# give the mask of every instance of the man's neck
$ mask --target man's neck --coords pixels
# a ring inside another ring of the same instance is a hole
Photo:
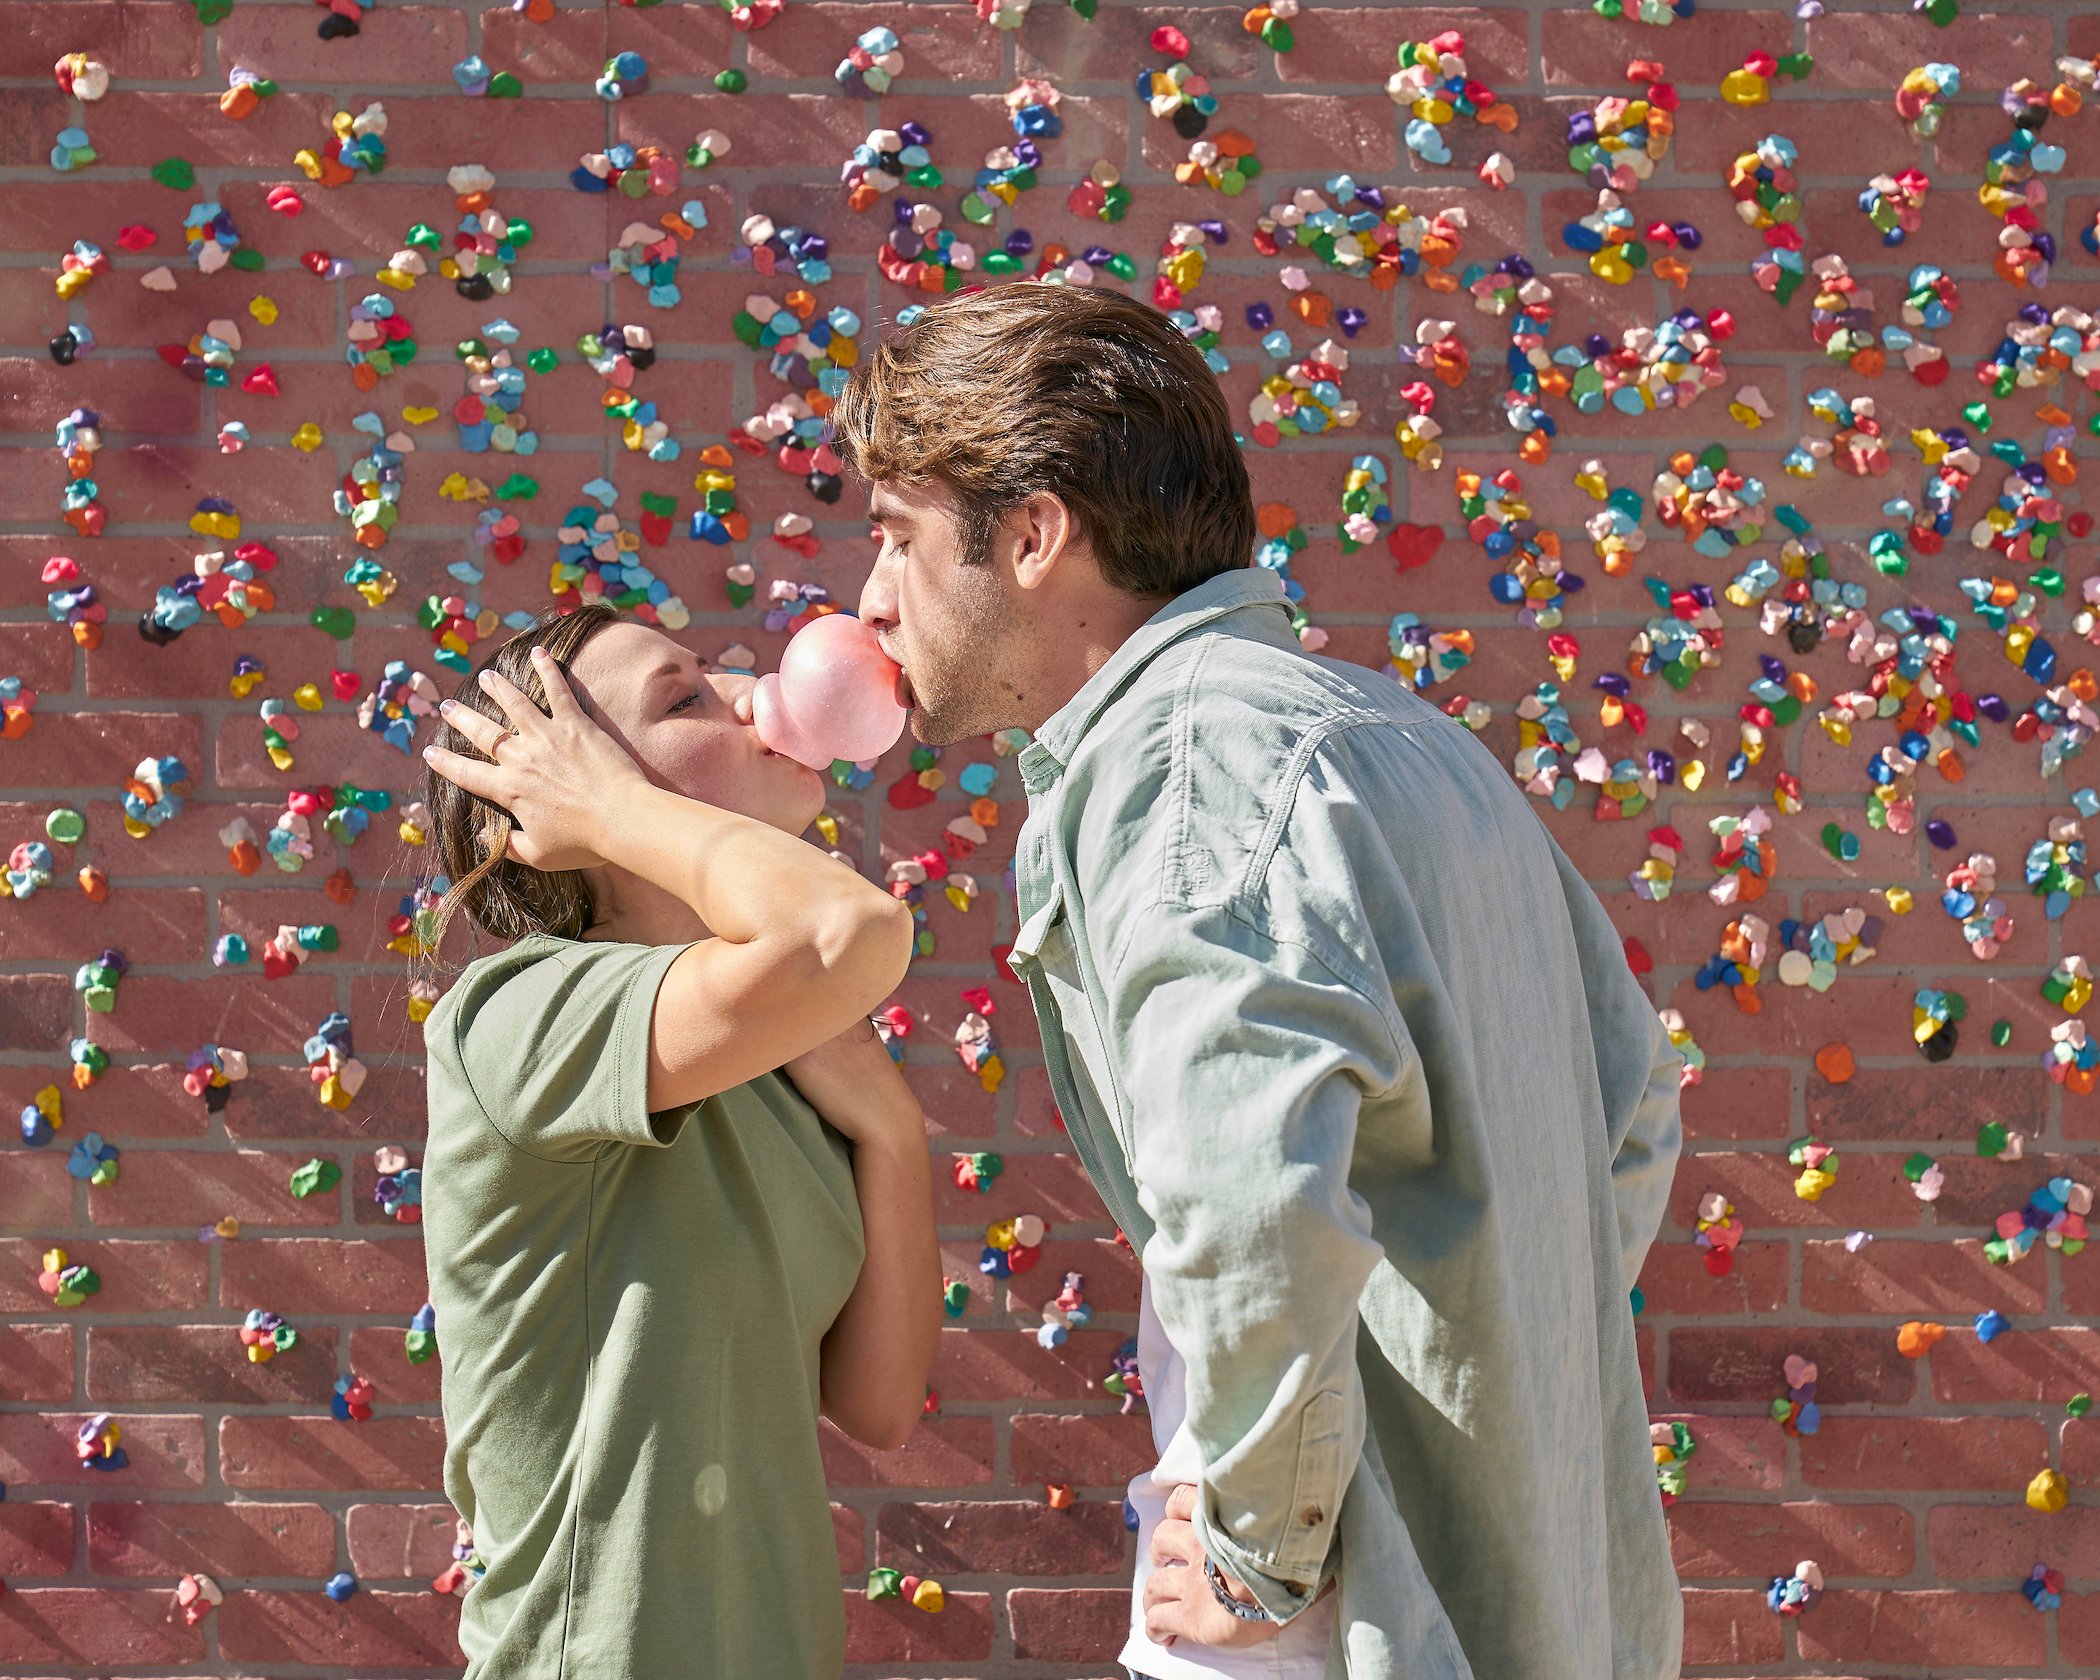
[[[1075,614],[1069,629],[1053,647],[1046,648],[1023,726],[1032,734],[1039,732],[1114,656],[1172,597],[1138,597],[1119,590],[1090,600]]]

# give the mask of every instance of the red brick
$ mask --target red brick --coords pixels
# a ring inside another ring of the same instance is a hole
[[[75,1517],[74,1507],[65,1503],[15,1500],[0,1505],[0,1579],[63,1577],[70,1573],[73,1562]]]
[[[1393,168],[1396,160],[1396,107],[1383,91],[1351,97],[1283,93],[1264,97],[1257,148],[1266,168],[1277,170],[1350,170],[1370,177]],[[1168,124],[1147,114],[1141,131],[1144,159],[1151,168],[1168,170],[1186,158],[1188,145]],[[1474,165],[1495,148],[1485,140],[1455,131],[1454,153]]]
[[[0,1599],[0,1650],[11,1665],[104,1665],[200,1662],[205,1656],[203,1629],[186,1627],[166,1615],[168,1593],[164,1587],[131,1591],[61,1587],[10,1589]]]
[[[340,1188],[297,1199],[290,1190],[290,1176],[309,1156],[292,1152],[169,1150],[140,1154],[114,1184],[92,1189],[89,1209],[98,1227],[198,1227],[231,1213],[244,1227],[335,1225],[340,1215]]]
[[[0,1400],[16,1402],[39,1402],[66,1401],[72,1394],[73,1349],[75,1332],[71,1326],[0,1323]]]
[[[73,1180],[65,1173],[64,1158],[55,1143],[39,1154],[17,1149],[0,1155],[0,1209],[12,1229],[48,1229],[72,1224]],[[0,978],[0,993],[4,993],[5,981]],[[36,1075],[39,1084],[52,1082]],[[62,1075],[57,1081],[65,1088]]]
[[[426,1492],[438,1488],[442,1477],[443,1431],[438,1418],[377,1417],[360,1424],[344,1424],[325,1414],[318,1416],[226,1416],[220,1420],[218,1439],[221,1475],[229,1487],[302,1489],[315,1488]]]
[[[1785,1395],[1784,1359],[1796,1353],[1819,1364],[1818,1401],[1825,1407],[1863,1402],[1898,1405],[1912,1397],[1916,1386],[1914,1363],[1897,1353],[1893,1331],[1823,1328],[1812,1329],[1746,1328],[1712,1329],[1687,1327],[1671,1330],[1668,1342],[1668,1393],[1675,1400],[1765,1402]]]
[[[1815,1613],[1800,1618],[1798,1634],[1802,1656],[1812,1662],[1859,1659],[1894,1665],[1980,1663],[1996,1668],[2037,1666],[2046,1660],[2044,1619],[2014,1590],[1986,1593],[1947,1591],[1888,1592],[1855,1590],[1828,1593]]]
[[[2036,1328],[1981,1343],[1974,1338],[1951,1335],[1942,1341],[1930,1357],[1934,1393],[1940,1400],[1966,1404],[1993,1402],[2059,1403],[2075,1393],[2100,1390],[2100,1331],[2088,1328]]]
[[[1424,37],[1418,19],[1405,10],[1388,7],[1334,8],[1303,14],[1294,26],[1295,44],[1291,52],[1274,56],[1277,73],[1284,82],[1346,83],[1369,84],[1382,91],[1388,76],[1397,68],[1397,49],[1402,41]],[[1438,29],[1455,29],[1464,36],[1467,74],[1504,93],[1528,79],[1528,21],[1523,11],[1455,9],[1437,14]]]
[[[1114,1662],[1129,1633],[1132,1597],[1127,1589],[1084,1588],[1049,1591],[1023,1588],[1007,1593],[1007,1612],[1013,1630],[1015,1657],[1043,1661],[1104,1664]]]
[[[1790,1138],[1799,1132],[1790,1117],[1790,1080],[1784,1068],[1720,1068],[1709,1065],[1700,1084],[1684,1090],[1681,1100],[1681,1119],[1686,1139]]]
[[[1846,1232],[1864,1227],[1878,1230],[1918,1224],[1920,1206],[1900,1170],[1901,1156],[1867,1155],[1847,1157],[1840,1151],[1837,1183],[1812,1202],[1797,1197],[1794,1187],[1800,1171],[1789,1164],[1783,1149],[1766,1152],[1684,1154],[1679,1160],[1671,1201],[1672,1217],[1682,1230],[1696,1230],[1698,1203],[1708,1191],[1717,1192],[1734,1204],[1752,1240],[1761,1230],[1777,1227],[1824,1227]]]
[[[484,55],[494,70],[510,70],[530,85],[545,82],[589,82],[597,76],[607,55],[605,15],[596,10],[563,9],[553,13],[545,23],[532,22],[507,4],[488,7],[481,13],[480,26]]]
[[[1956,1418],[1825,1416],[1817,1433],[1799,1438],[1802,1477],[1810,1486],[1837,1489],[2021,1489],[2047,1455],[2047,1441],[2040,1423],[2030,1417],[1987,1416]]]
[[[351,1369],[374,1380],[382,1404],[394,1405],[438,1401],[441,1353],[421,1363],[411,1363],[405,1355],[406,1321],[397,1327],[352,1329],[349,1340]]]
[[[829,80],[849,45],[865,30],[880,25],[895,30],[909,70],[924,63],[927,76],[947,81],[990,82],[999,76],[1001,31],[956,8],[935,8],[926,13],[886,11],[877,5],[835,3],[831,0],[814,0],[793,16],[783,13],[777,24],[749,34],[749,64],[753,77],[766,77],[768,86],[792,78]]]
[[[1787,1304],[1790,1250],[1778,1243],[1748,1241],[1739,1245],[1731,1272],[1717,1279],[1705,1269],[1705,1252],[1689,1240],[1680,1238],[1652,1246],[1639,1280],[1644,1297],[1644,1315],[1706,1317],[1776,1312]]]
[[[264,984],[258,974],[181,978],[157,973],[129,975],[123,985],[129,1007],[98,1020],[97,1041],[112,1054],[139,1053],[162,1059],[178,1054],[185,1057],[203,1043],[222,1041],[257,1054],[268,1048],[296,1056],[305,1040],[333,1006],[333,983],[328,977],[301,972]]]
[[[294,1141],[306,1150],[287,1157],[286,1176],[316,1149],[332,1152],[347,1140],[362,1157],[378,1135],[402,1144],[419,1143],[426,1129],[423,1071],[400,1063],[395,1035],[404,1043],[414,1027],[351,1012],[360,1060],[370,1056],[367,1082],[349,1108],[338,1111],[320,1106],[304,1068],[255,1068],[221,1116],[227,1134],[238,1143]],[[400,1016],[399,998],[392,1014]],[[398,982],[405,997],[406,982]],[[333,1223],[332,1211],[323,1221]]]
[[[19,76],[47,74],[50,62],[68,52],[83,52],[112,65],[118,88],[133,79],[190,79],[200,71],[200,35],[194,24],[194,13],[177,3],[154,0],[97,0],[68,6],[63,13],[23,0],[11,0],[0,12],[6,46],[0,54],[0,74]]]
[[[1024,1484],[1063,1481],[1078,1489],[1122,1489],[1131,1477],[1157,1463],[1149,1418],[1140,1412],[1130,1415],[1093,1413],[1081,1415],[1022,1414],[1014,1417],[1010,1445],[1014,1476]]]
[[[1777,1491],[1786,1478],[1786,1437],[1769,1418],[1665,1414],[1654,1414],[1657,1421],[1686,1423],[1692,1430],[1697,1449],[1690,1470],[1692,1488],[1700,1493],[1721,1490]]]
[[[379,1242],[354,1241],[342,1238],[245,1240],[227,1247],[221,1256],[220,1304],[238,1310],[265,1306],[295,1320],[302,1314],[395,1314],[407,1319],[428,1299],[421,1242],[415,1239]]]
[[[1789,1572],[1799,1557],[1814,1557],[1829,1577],[1903,1577],[1913,1566],[1913,1540],[1910,1514],[1896,1506],[1794,1502],[1780,1504],[1681,1500],[1668,1511],[1676,1569],[1682,1578],[1768,1578]]]
[[[387,1504],[366,1503],[350,1506],[344,1520],[352,1572],[362,1580],[384,1581],[434,1577],[451,1566],[457,1514],[449,1504]]]
[[[170,1402],[234,1403],[327,1399],[335,1378],[336,1332],[330,1328],[301,1329],[298,1346],[261,1364],[248,1360],[235,1323],[220,1326],[94,1325],[88,1332],[87,1394],[99,1403]]]
[[[1070,1226],[1110,1227],[1112,1223],[1075,1156],[1067,1154],[1013,1153],[1001,1151],[1005,1169],[988,1191],[962,1190],[954,1184],[952,1155],[934,1161],[935,1217],[939,1223],[978,1226],[1025,1210],[1037,1213],[1060,1235],[1070,1236]]]
[[[333,1571],[336,1533],[331,1515],[319,1505],[240,1503],[220,1504],[95,1501],[86,1510],[90,1570],[103,1575],[165,1577],[194,1571],[226,1577],[325,1575]]]
[[[861,1593],[847,1592],[844,1601],[847,1629],[847,1662],[918,1663],[984,1659],[991,1655],[993,1633],[990,1595],[979,1592],[946,1591],[942,1613],[931,1616],[899,1600],[869,1601]]]
[[[1929,1513],[1927,1531],[1931,1564],[1936,1575],[1946,1580],[2025,1579],[2035,1560],[2062,1562],[2071,1578],[2090,1578],[2095,1572],[2090,1561],[2100,1556],[2100,1507],[2074,1504],[2053,1515],[2036,1512],[2022,1503],[2015,1505],[1938,1504]],[[2039,1459],[2032,1468],[2045,1467]]]
[[[2062,1469],[2074,1482],[2100,1474],[2100,1427],[2087,1420],[2066,1420],[2061,1427]]]
[[[147,382],[127,378],[121,365],[92,360],[61,371],[44,354],[31,358],[0,358],[0,422],[9,431],[39,433],[49,442],[55,421],[79,406],[104,414],[104,445],[95,460],[100,499],[110,521],[140,517],[138,510],[113,491],[114,463],[138,452],[116,441],[120,433],[190,434],[198,427],[201,411],[198,388],[178,378]],[[35,457],[35,478],[24,475],[0,494],[7,518],[52,523],[58,516],[64,468],[55,449]],[[17,187],[10,191],[10,204],[31,215],[41,198],[40,187]],[[49,249],[56,243],[41,230],[20,244],[21,232],[7,242],[10,248]],[[61,185],[60,193],[78,191]],[[97,134],[107,125],[95,122]]]
[[[1976,86],[1993,89],[2032,71],[2035,64],[2049,62],[2053,43],[2050,18],[2037,14],[1964,13],[1933,33],[1934,51],[1962,65],[1966,90],[1973,70]],[[1899,43],[1900,14],[1831,14],[1811,20],[1807,28],[1808,48],[1815,55],[1817,89],[1824,90],[1882,86],[1890,54],[1902,55],[1909,43]],[[1833,127],[1827,138],[1840,143],[1844,130]]]
[[[74,994],[58,974],[0,974],[0,1050],[33,1050],[49,1056],[61,1051],[74,1026]],[[66,1067],[62,1059],[55,1056],[55,1067]]]
[[[2021,1209],[2036,1186],[2057,1175],[2084,1176],[2090,1171],[2086,1164],[2090,1157],[2060,1156],[2031,1151],[2018,1161],[1980,1158],[1970,1151],[1950,1152],[1941,1163],[1946,1180],[1934,1210],[1934,1223],[1944,1229],[1962,1226],[1993,1227],[2000,1214]]]
[[[1042,1350],[1030,1331],[992,1329],[958,1330],[950,1328],[941,1333],[931,1382],[946,1397],[958,1400],[994,1400],[1016,1397],[1043,1399],[1103,1398],[1099,1382],[1107,1373],[1116,1348],[1128,1337],[1123,1331],[1075,1331],[1063,1348]]]
[[[1060,1512],[1039,1497],[1029,1501],[986,1501],[884,1505],[876,1521],[876,1562],[914,1574],[940,1576],[959,1574],[1103,1575],[1126,1567],[1121,1503],[1078,1502]]]
[[[1784,1653],[1779,1620],[1767,1609],[1762,1591],[1692,1588],[1683,1592],[1684,1626],[1683,1658],[1688,1667],[1782,1661]]]
[[[1828,1142],[1917,1140],[1921,1147],[1932,1141],[1970,1145],[1980,1124],[1994,1119],[2031,1136],[2047,1106],[2048,1079],[2038,1067],[1950,1067],[1923,1065],[1865,1069],[1841,1086],[1833,1087],[1812,1073],[1808,1081],[1808,1130]],[[1970,1036],[1987,1044],[1987,1020]]]
[[[1980,1240],[1914,1242],[1883,1239],[1867,1244],[1853,1255],[1839,1242],[1809,1242],[1803,1248],[1802,1303],[1807,1311],[1834,1315],[1891,1314],[1910,1319],[1969,1319],[1994,1307],[2012,1317],[2043,1312],[2047,1281],[2040,1268],[1993,1266],[1984,1259]]]
[[[1006,1292],[1013,1311],[1031,1318],[1061,1293],[1065,1274],[1076,1270],[1082,1275],[1085,1298],[1097,1316],[1106,1313],[1134,1313],[1138,1306],[1141,1271],[1130,1249],[1105,1236],[1064,1242],[1053,1236],[1042,1246],[1042,1258],[1034,1268],[1005,1280]]]
[[[464,1661],[456,1640],[458,1600],[425,1589],[416,1592],[362,1590],[339,1605],[320,1592],[248,1591],[230,1595],[216,1616],[220,1653],[238,1663],[321,1663],[420,1668],[456,1668]]]
[[[345,74],[345,51],[356,55],[356,73],[362,85],[375,87],[429,82],[439,79],[466,50],[465,18],[458,10],[429,6],[376,7],[361,16],[355,47],[319,39],[312,21],[301,9],[264,7],[236,10],[218,27],[219,47],[223,62],[268,64],[272,74],[290,85],[313,81],[330,88]],[[352,102],[352,110],[362,109],[362,102]]]
[[[2088,1664],[2100,1662],[2100,1592],[2066,1593],[2058,1615],[2058,1635],[2060,1652],[2067,1661]]]
[[[850,1439],[827,1424],[819,1430],[826,1477],[836,1487],[891,1487],[956,1488],[981,1485],[992,1481],[993,1427],[989,1417],[945,1417],[922,1420],[902,1447],[892,1452],[878,1452]]]
[[[204,1307],[208,1260],[198,1243],[61,1240],[69,1264],[84,1264],[94,1269],[102,1281],[101,1290],[74,1309],[94,1316],[105,1313],[128,1314]],[[51,1245],[34,1241],[0,1241],[0,1311],[40,1316],[57,1310],[38,1286],[42,1252]]]
[[[181,1089],[185,1067],[172,1063],[113,1066],[86,1091],[64,1089],[64,1104],[68,1127],[98,1131],[106,1140],[126,1149],[135,1141],[194,1140],[206,1135],[210,1117],[203,1101]],[[48,1070],[17,1066],[0,1073],[0,1111],[11,1111],[32,1100],[36,1088],[49,1081]]]
[[[0,1414],[0,1482],[78,1486],[108,1492],[110,1473],[91,1470],[79,1462],[75,1450],[76,1430],[89,1414],[85,1409],[76,1413]],[[119,1413],[112,1416],[130,1463],[121,1474],[126,1491],[202,1488],[204,1481],[205,1459],[202,1421],[199,1417],[170,1415],[132,1416]]]
[[[74,647],[65,629],[56,623],[0,626],[0,664],[38,695],[40,702],[55,702],[73,687]]]

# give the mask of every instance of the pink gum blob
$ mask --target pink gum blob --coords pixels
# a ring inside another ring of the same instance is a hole
[[[835,761],[866,762],[883,754],[900,736],[909,713],[895,700],[899,667],[880,649],[874,631],[861,620],[842,612],[817,618],[791,637],[778,673],[760,678],[753,696],[752,717],[761,741],[771,750],[823,772]]]

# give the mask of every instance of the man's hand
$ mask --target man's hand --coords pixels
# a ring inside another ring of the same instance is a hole
[[[1244,1621],[1219,1605],[1202,1567],[1206,1556],[1192,1521],[1198,1489],[1183,1483],[1170,1492],[1165,1515],[1153,1533],[1150,1558],[1155,1566],[1146,1583],[1144,1598],[1145,1632],[1158,1645],[1171,1646],[1179,1638],[1222,1648],[1247,1648],[1275,1640],[1281,1629],[1272,1621]],[[1255,1599],[1233,1576],[1220,1569],[1220,1581],[1237,1601],[1253,1607]]]

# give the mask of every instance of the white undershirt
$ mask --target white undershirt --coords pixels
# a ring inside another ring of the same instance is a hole
[[[1137,1358],[1160,1464],[1130,1481],[1127,1495],[1139,1518],[1130,1634],[1118,1660],[1129,1669],[1156,1680],[1323,1680],[1338,1613],[1338,1593],[1331,1593],[1288,1623],[1275,1639],[1251,1648],[1225,1649],[1197,1644],[1182,1636],[1169,1648],[1154,1644],[1144,1633],[1143,1592],[1151,1571],[1151,1536],[1164,1515],[1167,1496],[1175,1485],[1198,1483],[1202,1468],[1200,1452],[1184,1425],[1186,1373],[1154,1312],[1148,1282],[1141,1286]]]

